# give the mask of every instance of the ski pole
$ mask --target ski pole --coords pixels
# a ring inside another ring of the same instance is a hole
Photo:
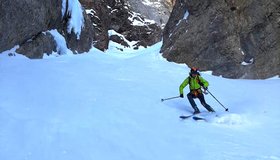
[[[162,102],[166,100],[169,100],[181,97],[179,96],[175,96],[177,97],[172,97],[164,99],[161,99]]]
[[[207,88],[207,92],[211,94],[210,95],[222,106],[225,110],[226,111],[228,111],[228,108],[224,107],[223,103],[222,105],[220,101],[218,101],[218,100]]]

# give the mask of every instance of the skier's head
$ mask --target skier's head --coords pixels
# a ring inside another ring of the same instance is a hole
[[[192,67],[190,71],[190,75],[193,76],[199,75],[198,68],[194,67]]]

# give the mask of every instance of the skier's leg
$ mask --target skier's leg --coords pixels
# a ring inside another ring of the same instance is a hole
[[[204,98],[204,96],[202,93],[198,95],[198,97],[202,105],[210,112],[215,112],[215,111],[211,106],[207,104]]]
[[[192,94],[190,92],[189,94],[188,92],[187,97],[191,105],[194,110],[194,114],[200,113],[199,109],[197,107],[193,98],[194,98]]]

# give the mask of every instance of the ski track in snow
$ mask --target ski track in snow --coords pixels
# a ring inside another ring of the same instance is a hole
[[[232,80],[207,74],[211,72],[202,73],[203,77],[210,82],[209,90],[229,109],[228,113],[209,95],[205,96],[207,102],[217,111],[218,117],[214,117],[208,122],[189,120],[180,121],[179,116],[183,114],[189,114],[193,111],[186,98],[161,102],[159,99],[179,95],[179,86],[187,75],[189,70],[186,66],[168,62],[159,54],[161,42],[147,49],[142,48],[138,51],[128,50],[122,53],[116,49],[113,42],[105,54],[93,48],[89,53],[78,55],[66,55],[58,57],[46,57],[41,60],[30,60],[20,55],[9,57],[6,52],[0,55],[0,160],[87,160],[91,159],[106,160],[149,160],[153,159],[170,160],[194,159],[199,160],[280,160],[280,150],[279,103],[278,91],[280,87],[280,79],[256,80]],[[206,110],[196,100],[201,112]],[[184,93],[188,92],[187,86]]]

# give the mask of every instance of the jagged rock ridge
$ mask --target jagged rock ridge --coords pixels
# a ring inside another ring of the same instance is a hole
[[[116,42],[128,47],[128,45],[123,39],[123,38],[117,35],[108,35],[108,30],[113,30],[122,35],[129,41],[137,41],[137,43],[132,47],[136,49],[140,46],[146,47],[152,45],[161,40],[161,35],[162,31],[159,25],[153,22],[149,22],[139,14],[133,12],[128,4],[125,0],[121,0],[117,1],[113,0],[94,0],[96,1],[88,0],[81,0],[81,4],[82,3],[86,9],[88,14],[91,18],[94,28],[94,46],[99,49],[105,51],[108,47],[109,40]]]
[[[175,3],[175,0],[127,0],[127,2],[133,11],[134,11],[141,14],[142,15],[146,18],[154,20],[160,25],[163,26],[167,23],[168,20],[173,7]]]

